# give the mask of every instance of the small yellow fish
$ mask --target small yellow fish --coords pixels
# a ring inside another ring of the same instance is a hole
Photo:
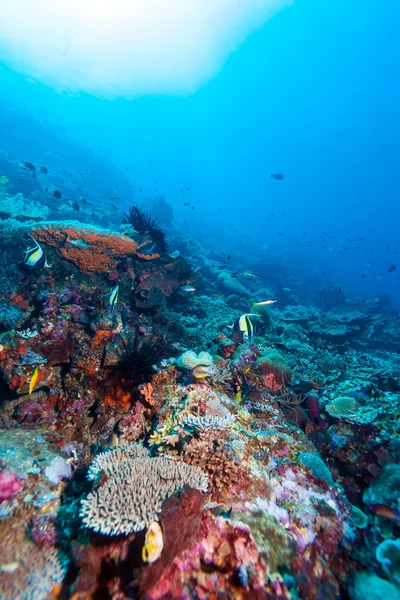
[[[156,561],[160,556],[163,550],[164,543],[162,530],[160,525],[157,521],[153,521],[155,522],[151,523],[146,533],[145,539],[145,543],[142,550],[142,558],[143,562],[152,563]]]
[[[265,301],[259,302],[255,302],[254,301],[253,306],[267,306],[272,304],[278,301],[276,300],[267,300]]]
[[[35,368],[35,369],[31,378],[29,388],[29,394],[32,394],[32,392],[36,385],[38,379],[39,373],[38,368]]]

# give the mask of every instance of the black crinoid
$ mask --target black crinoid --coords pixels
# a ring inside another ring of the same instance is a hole
[[[130,224],[140,234],[148,234],[149,236],[156,245],[160,251],[167,251],[167,244],[165,240],[165,235],[159,226],[158,221],[140,207],[136,205],[132,205],[129,209],[128,213],[124,213],[122,224]]]

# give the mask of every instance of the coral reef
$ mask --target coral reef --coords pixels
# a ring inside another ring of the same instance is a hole
[[[254,272],[264,278],[275,277],[273,286],[222,265],[221,252],[202,254],[202,248],[184,236],[171,235],[174,252],[167,254],[165,240],[156,222],[136,206],[126,215],[125,234],[83,222],[14,223],[12,235],[5,234],[7,259],[0,262],[3,285],[0,301],[0,534],[5,553],[0,566],[0,596],[10,598],[97,598],[154,600],[158,598],[208,598],[306,600],[372,597],[371,585],[381,585],[388,598],[398,593],[400,414],[400,360],[391,349],[397,348],[399,328],[393,316],[347,302],[299,305],[300,286],[284,285],[286,270],[273,263],[253,264]],[[272,308],[254,307],[258,314],[253,340],[238,338],[232,326],[254,301],[278,297]],[[27,270],[22,259],[29,233],[41,244],[47,263]],[[160,201],[160,212],[171,225],[170,210]],[[115,306],[108,303],[110,288],[115,291]]]

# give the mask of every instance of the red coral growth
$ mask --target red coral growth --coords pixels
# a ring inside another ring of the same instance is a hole
[[[115,377],[106,383],[106,390],[104,396],[104,403],[109,406],[121,406],[127,409],[129,408],[132,400],[132,392],[130,391],[133,387],[132,382],[127,380],[124,378]]]
[[[160,558],[154,563],[148,566],[144,571],[139,584],[141,595],[146,596],[150,589],[155,587],[162,576],[165,570],[171,566],[176,556],[192,545],[196,541],[201,524],[204,499],[203,495],[197,490],[189,488],[179,494],[175,494],[165,503],[161,517],[161,522],[164,539],[164,550]]]
[[[29,308],[29,304],[24,298],[21,294],[12,294],[10,297],[11,303],[16,306],[24,310],[28,310]]]
[[[71,351],[73,344],[73,338],[67,328],[64,337],[60,339],[53,338],[40,346],[40,354],[47,359],[48,366],[57,365],[63,363],[69,363]]]
[[[70,600],[87,600],[97,597],[104,597],[107,584],[107,574],[102,573],[106,564],[110,570],[113,569],[117,573],[120,562],[126,560],[129,552],[129,547],[135,539],[136,533],[123,538],[105,538],[92,534],[92,543],[89,545],[83,545],[73,544],[73,552],[75,560],[79,569],[79,577]]]
[[[101,330],[97,331],[91,342],[91,347],[94,348],[99,347],[97,346],[102,346],[106,343],[108,339],[109,339],[116,335],[111,331],[104,330]]]
[[[282,390],[283,384],[277,382],[275,374],[272,371],[271,373],[263,375],[262,378],[264,386],[268,389],[274,392],[278,392]]]
[[[75,264],[83,274],[88,274],[94,272],[107,272],[114,271],[117,266],[115,259],[133,255],[137,255],[137,243],[132,239],[126,236],[114,234],[110,232],[80,227],[67,227],[51,225],[35,228],[34,237],[40,242],[56,248],[63,258]],[[148,260],[159,257],[158,255],[148,256],[143,255],[141,258]],[[81,246],[73,245],[75,239]]]
[[[207,511],[203,516],[201,525],[191,546],[186,549],[182,547],[170,566],[162,565],[163,571],[161,578],[153,580],[151,589],[145,589],[141,597],[146,600],[178,600],[183,597],[204,599],[230,598],[258,600],[271,600],[278,597],[284,600],[288,595],[274,595],[270,588],[266,586],[265,569],[261,562],[259,553],[249,532],[245,527],[235,525],[224,519],[217,519]],[[150,579],[152,567],[147,567],[143,577]],[[246,582],[238,573],[240,566],[244,570]],[[179,528],[175,534],[176,544],[180,543]],[[154,564],[155,568],[162,560],[163,556]]]

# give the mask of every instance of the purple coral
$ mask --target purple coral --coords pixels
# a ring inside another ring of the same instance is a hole
[[[320,415],[320,406],[319,397],[315,394],[310,394],[307,398],[307,406],[309,415],[312,422],[317,430],[327,429],[329,425]]]

